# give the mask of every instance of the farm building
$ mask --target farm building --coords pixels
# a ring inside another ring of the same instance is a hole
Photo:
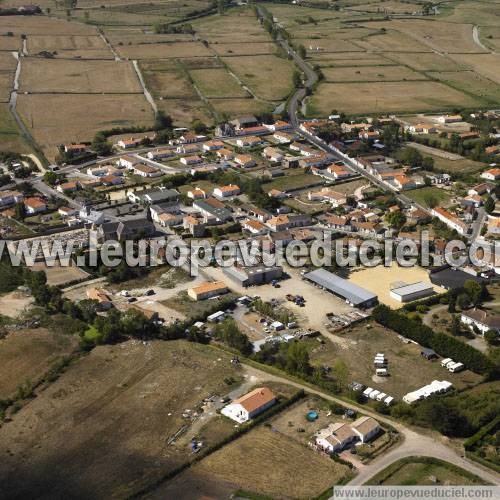
[[[304,278],[345,300],[348,303],[359,308],[371,307],[377,304],[379,298],[375,294],[338,276],[324,269],[318,269],[304,274]]]
[[[275,266],[267,267],[264,265],[257,265],[255,266],[241,266],[225,267],[224,272],[227,276],[241,286],[245,287],[254,285],[258,285],[268,283],[275,279],[281,278],[283,271],[282,266]]]
[[[276,401],[276,396],[271,390],[265,387],[260,387],[235,400],[226,406],[221,411],[221,413],[231,419],[239,423],[243,423],[256,416],[272,406]]]
[[[411,284],[401,284],[390,290],[390,297],[400,302],[407,302],[417,300],[434,294],[434,290],[432,285],[421,281]]]
[[[461,314],[461,322],[466,325],[472,330],[475,326],[481,334],[483,334],[490,330],[500,333],[500,315],[488,314],[486,311],[474,308],[474,309],[467,311],[463,311]]]
[[[213,282],[205,282],[198,286],[188,289],[188,296],[197,301],[200,300],[204,300],[209,298],[227,293],[228,289],[224,282],[220,281]]]

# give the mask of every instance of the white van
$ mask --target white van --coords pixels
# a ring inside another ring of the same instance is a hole
[[[441,365],[442,367],[446,367],[450,362],[453,362],[452,358],[446,358],[441,361]]]
[[[378,376],[385,377],[389,375],[388,370],[385,368],[380,368],[376,369],[376,375]]]
[[[447,367],[448,371],[455,373],[461,371],[465,368],[465,365],[463,363],[457,362],[458,363],[454,363],[448,366]]]

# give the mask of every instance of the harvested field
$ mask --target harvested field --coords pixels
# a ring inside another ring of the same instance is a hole
[[[226,115],[230,118],[232,118],[247,114],[260,114],[264,112],[271,111],[273,107],[264,102],[251,98],[243,98],[241,99],[215,99],[209,100],[210,104],[218,115]]]
[[[0,102],[8,102],[9,100],[11,91],[13,87],[13,81],[14,77],[13,73],[7,72],[0,72]]]
[[[459,90],[475,95],[488,101],[494,105],[498,104],[500,101],[500,82],[497,83],[480,75],[473,71],[462,71],[460,72],[449,72],[429,73],[430,76],[443,82]]]
[[[142,93],[142,89],[131,63],[123,61],[88,61],[82,60],[74,61],[25,58],[22,63],[22,72],[20,82],[22,91],[28,91],[32,93],[56,92],[63,93],[112,93],[119,94]]]
[[[324,183],[324,180],[312,174],[307,173],[303,173],[299,170],[297,170],[297,174],[281,176],[261,186],[266,192],[272,189],[276,189],[284,191],[296,190]]]
[[[441,83],[425,81],[421,82],[398,82],[321,84],[316,92],[310,99],[308,106],[308,116],[322,116],[325,109],[336,109],[354,114],[370,112],[395,112],[451,109],[457,106],[470,107],[481,105],[480,101],[448,87]]]
[[[51,35],[33,35],[28,37],[27,44],[28,53],[36,53],[42,51],[77,50],[83,49],[104,50],[109,51],[109,50],[102,38],[96,35],[92,36]]]
[[[211,123],[212,118],[204,103],[198,99],[167,99],[163,100],[157,101],[158,108],[162,110],[166,113],[171,116],[174,122],[178,126],[191,126],[193,120],[198,119],[206,123]]]
[[[180,70],[174,71],[150,71],[148,70],[143,72],[147,87],[155,98],[173,98],[177,99],[184,98],[197,98],[196,92],[184,73]]]
[[[235,98],[248,97],[248,93],[241,87],[235,78],[222,68],[217,68],[215,69],[209,69],[191,70],[190,74],[198,88],[205,97],[210,98]]]
[[[91,140],[97,131],[108,129],[115,127],[138,126],[148,126],[152,124],[153,118],[152,110],[142,94],[132,95],[122,95],[118,98],[112,95],[39,95],[32,94],[18,96],[18,110],[37,141],[42,147],[48,156],[54,158],[57,144]]]
[[[357,40],[352,42],[366,50],[387,52],[432,52],[432,49],[428,46],[417,41],[409,35],[404,34],[398,31],[391,29],[387,25],[387,31],[378,35],[374,35],[362,40]],[[369,27],[374,27],[373,23],[370,23]]]
[[[58,286],[64,285],[73,281],[80,280],[89,277],[89,274],[76,266],[75,264],[67,267],[61,267],[60,262],[57,260],[54,266],[48,266],[43,262],[36,262],[34,266],[31,269],[35,271],[39,271],[43,270],[46,274],[47,278],[47,282],[49,285]]]
[[[22,45],[22,41],[20,37],[14,36],[10,36],[0,35],[0,51],[16,51],[21,49]]]
[[[456,71],[464,68],[461,66],[454,61],[447,57],[436,53],[405,53],[405,54],[393,52],[385,52],[384,56],[398,63],[407,65],[418,71]]]
[[[116,50],[122,57],[130,59],[163,59],[174,58],[197,57],[206,57],[210,55],[210,51],[202,44],[198,42],[184,42],[180,43],[154,43],[138,45],[131,45],[117,46]]]
[[[0,399],[7,399],[13,397],[17,389],[24,384],[35,382],[46,373],[55,362],[63,356],[72,352],[78,344],[78,336],[72,336],[60,331],[53,331],[43,328],[27,329],[13,331],[0,341],[0,367],[1,372],[0,381]]]
[[[406,14],[411,15],[415,13],[420,13],[421,10],[419,6],[414,4],[403,2],[391,1],[386,2],[374,3],[358,4],[353,6],[349,6],[348,9],[350,11],[355,11],[375,13],[379,13],[390,14],[394,13],[399,14]]]
[[[16,60],[10,52],[2,53],[0,51],[0,71],[10,71],[13,73],[16,67],[17,62]]]
[[[257,55],[268,54],[276,54],[276,44],[265,42],[260,43],[254,42],[247,43],[215,43],[210,46],[218,55],[223,56]]]
[[[223,58],[223,60],[236,75],[259,97],[263,99],[274,100],[280,100],[286,97],[292,89],[292,77],[295,67],[293,63],[285,59],[270,55],[263,55],[261,56],[244,56],[236,58]]]
[[[500,54],[455,54],[450,56],[459,63],[468,65],[471,69],[484,76],[500,84],[500,72],[497,70],[500,65]]]
[[[112,30],[105,30],[106,35],[111,44],[116,45],[120,44],[127,45],[129,43],[133,45],[151,43],[176,42],[183,42],[192,41],[192,36],[188,34],[146,34],[142,32],[142,30],[136,32],[131,30],[122,31]]]
[[[360,68],[356,67],[340,68],[326,68],[322,69],[326,81],[331,82],[356,82],[383,81],[426,80],[425,76],[410,69],[404,66],[387,66],[383,67],[377,66],[367,66]]]
[[[62,50],[57,52],[57,55],[53,58],[57,60],[62,59],[66,60],[69,59],[80,60],[84,59],[93,60],[114,60],[115,58],[111,51],[107,49],[80,49],[76,50]]]
[[[0,475],[5,496],[29,497],[36,488],[38,498],[127,498],[190,458],[189,439],[180,438],[170,446],[166,441],[190,421],[182,417],[186,409],[194,410],[208,394],[225,394],[230,390],[224,381],[228,377],[239,378],[239,372],[231,365],[229,356],[203,345],[179,341],[142,343],[136,340],[113,346],[100,346],[70,366],[65,373],[16,414],[12,422],[0,429],[0,447],[11,451],[1,460]],[[209,416],[204,414],[205,420],[206,446],[225,436],[228,427],[217,425],[211,432]],[[216,424],[215,410],[210,410]]]
[[[349,53],[327,54],[315,54],[311,57],[310,61],[319,65],[323,68],[332,67],[343,67],[374,66],[392,66],[396,65],[392,60],[384,59],[382,56],[360,52],[356,53],[352,52],[353,57],[349,57]],[[339,58],[336,56],[342,56]]]
[[[326,38],[322,38],[320,39],[296,39],[295,42],[302,45],[306,48],[308,55],[313,56],[317,53],[326,53],[349,52],[362,52],[363,50],[347,40],[342,40]]]
[[[66,20],[53,17],[41,16],[4,16],[2,19],[2,30],[6,32],[9,31],[19,36],[23,34],[30,36],[31,35],[60,35],[77,36],[81,35],[92,36],[96,35],[96,28],[86,24],[69,22]]]
[[[155,492],[151,498],[176,498],[183,499],[206,496],[217,498],[226,498],[237,489],[268,497],[279,498],[308,498],[318,496],[329,487],[337,483],[347,474],[348,468],[318,453],[290,438],[263,426],[259,426],[245,435],[209,456]]]
[[[406,34],[417,42],[427,46],[434,50],[446,53],[478,53],[485,52],[473,41],[472,28],[472,24],[461,24],[444,22],[433,20],[412,19],[408,20],[393,20],[389,22],[375,23],[370,23],[370,27],[376,27],[390,29],[395,29],[402,33]]]
[[[0,103],[0,151],[12,151],[20,153],[26,153],[30,152],[30,149],[20,132],[15,121],[8,108],[8,104]]]

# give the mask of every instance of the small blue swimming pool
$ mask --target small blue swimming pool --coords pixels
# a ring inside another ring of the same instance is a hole
[[[316,411],[309,411],[306,416],[307,420],[309,421],[313,421],[317,419],[319,415],[318,414]]]

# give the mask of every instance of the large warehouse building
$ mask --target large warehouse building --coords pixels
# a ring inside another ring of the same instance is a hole
[[[426,283],[421,281],[411,284],[403,284],[394,288],[390,289],[390,297],[400,302],[408,302],[423,298],[435,294],[432,284]]]
[[[304,279],[308,280],[343,299],[348,303],[356,307],[362,308],[366,308],[374,306],[378,303],[378,298],[375,294],[324,269],[317,269],[303,275]]]
[[[244,287],[263,284],[271,282],[273,280],[282,278],[283,270],[281,266],[275,266],[267,267],[264,265],[248,266],[241,266],[237,265],[237,266],[223,268],[223,272],[231,279],[239,285]]]

